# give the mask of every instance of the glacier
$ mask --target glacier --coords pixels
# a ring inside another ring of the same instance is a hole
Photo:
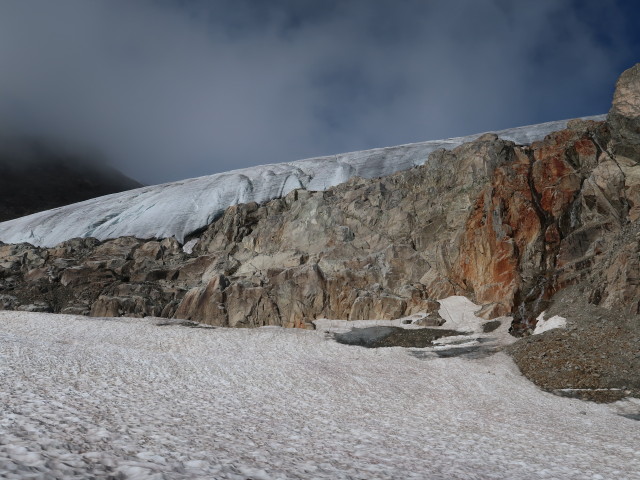
[[[96,198],[0,223],[0,241],[7,243],[27,242],[37,246],[50,247],[75,237],[93,237],[102,240],[124,236],[132,236],[145,239],[175,237],[181,244],[191,234],[212,222],[228,207],[240,203],[255,202],[260,203],[283,196],[295,189],[324,190],[344,182],[355,176],[373,178],[387,175],[423,164],[431,152],[441,148],[451,149],[480,137],[483,133],[472,135],[340,154],[282,163],[256,166],[181,181],[146,187]],[[569,120],[562,120],[492,132],[503,138],[521,145],[542,139],[551,132],[565,128]],[[605,120],[605,114],[583,118],[591,120]]]

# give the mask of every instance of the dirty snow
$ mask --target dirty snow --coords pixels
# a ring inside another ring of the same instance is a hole
[[[342,154],[284,163],[258,166],[118,193],[0,223],[0,241],[7,243],[27,242],[39,246],[52,246],[74,237],[94,237],[102,240],[124,236],[134,236],[140,238],[158,238],[175,237],[182,243],[189,234],[209,224],[230,205],[255,201],[259,203],[283,196],[295,189],[323,190],[344,182],[355,176],[370,178],[382,176],[423,164],[431,152],[440,148],[451,149],[482,135],[481,134]],[[528,144],[566,126],[567,120],[496,131],[500,137],[521,144]],[[602,121],[605,116],[586,117]]]
[[[550,330],[558,328],[566,328],[567,324],[567,319],[563,317],[556,315],[550,318],[545,320],[544,317],[546,312],[542,312],[537,318],[537,322],[535,328],[533,332],[534,335],[543,333]]]
[[[431,326],[430,329],[455,330],[466,334],[439,338],[434,341],[434,347],[430,349],[417,349],[421,358],[439,357],[446,349],[465,349],[472,356],[485,355],[493,352],[515,341],[514,337],[509,334],[509,329],[513,319],[507,316],[493,319],[501,324],[489,333],[483,333],[483,327],[488,321],[474,314],[482,307],[463,296],[451,296],[444,299],[438,300],[440,307],[438,313],[445,322],[442,326]],[[320,319],[313,321],[316,331],[334,334],[343,334],[352,330],[374,327],[398,327],[406,329],[416,329],[423,328],[419,323],[428,316],[421,312],[413,315],[392,320],[342,320]]]
[[[326,332],[274,328],[247,329],[191,328],[161,319],[105,319],[22,312],[0,312],[0,478],[99,478],[164,479],[196,478],[269,479],[283,478],[524,479],[640,479],[640,431],[637,421],[617,414],[622,407],[631,416],[632,404],[614,407],[554,396],[540,391],[520,375],[511,360],[503,352],[473,360],[465,357],[423,359],[418,349],[391,348],[369,349],[336,344]]]
[[[378,320],[346,320],[324,319],[317,319],[312,322],[317,332],[344,333],[356,328],[362,328],[378,326],[398,327],[411,329],[414,328],[422,328],[417,323],[428,315],[422,313],[418,313],[413,315],[397,319],[389,320],[380,319]]]

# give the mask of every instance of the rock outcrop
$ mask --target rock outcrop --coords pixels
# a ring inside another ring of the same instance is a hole
[[[392,174],[424,163],[431,152],[441,148],[451,149],[482,136],[477,134],[468,136],[367,150],[268,165],[262,165],[196,178],[141,188],[115,195],[97,198],[7,222],[0,222],[0,241],[7,243],[30,243],[37,246],[50,247],[76,237],[93,237],[104,240],[127,236],[149,239],[174,237],[182,242],[195,231],[203,230],[229,207],[241,203],[264,203],[275,198],[281,198],[294,189],[302,188],[313,191],[325,190],[356,176],[369,179]],[[566,127],[567,119],[499,131],[500,137],[525,144],[541,139],[549,133]]]
[[[622,73],[616,85],[612,106],[608,115],[608,121],[614,133],[613,151],[616,155],[628,158],[637,159],[640,152],[640,63]]]
[[[261,204],[249,203],[234,205],[202,231],[188,238],[188,250],[172,239],[146,241],[128,237],[100,242],[94,239],[73,239],[47,249],[24,244],[0,246],[0,308],[34,309],[105,316],[159,316],[189,319],[216,325],[235,326],[279,325],[304,328],[315,318],[356,319],[390,319],[423,311],[437,311],[437,300],[453,294],[464,295],[483,305],[482,314],[486,319],[505,314],[515,314],[514,330],[525,331],[559,291],[573,285],[592,304],[630,314],[640,313],[640,155],[637,150],[640,127],[640,79],[637,66],[620,77],[609,122],[572,121],[568,127],[530,145],[519,145],[488,134],[454,149],[433,151],[423,165],[381,178],[355,178],[325,191],[294,190],[284,197]]]

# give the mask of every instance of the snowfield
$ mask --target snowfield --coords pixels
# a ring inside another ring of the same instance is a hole
[[[176,182],[142,188],[106,196],[0,223],[0,241],[7,243],[27,242],[37,246],[51,247],[63,241],[77,237],[94,237],[100,240],[125,236],[134,236],[140,238],[161,238],[174,237],[182,243],[188,235],[206,226],[232,205],[254,201],[260,203],[284,196],[294,189],[323,190],[342,183],[355,176],[370,178],[387,175],[425,163],[430,153],[439,148],[451,149],[477,138],[482,134],[341,154],[298,161],[253,167]],[[565,128],[568,120],[514,128],[496,132],[500,137],[521,144],[527,144],[543,138],[551,132]],[[605,115],[586,118],[603,121]]]
[[[184,478],[229,479],[343,478],[462,479],[640,479],[640,423],[616,414],[616,406],[593,404],[543,393],[524,378],[503,352],[477,358],[428,356],[424,349],[385,348],[369,349],[337,344],[327,332],[274,328],[246,329],[190,328],[165,319],[105,319],[21,312],[0,312],[0,478],[55,478],[176,479]]]

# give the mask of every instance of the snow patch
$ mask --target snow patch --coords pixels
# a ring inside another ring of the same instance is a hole
[[[442,326],[431,326],[426,328],[455,330],[472,334],[482,333],[483,325],[488,321],[474,314],[480,307],[464,296],[451,296],[437,301],[442,305],[438,312],[445,322]],[[353,328],[363,328],[377,326],[386,326],[413,329],[425,328],[419,324],[428,315],[422,311],[413,315],[392,320],[349,320],[317,319],[312,322],[317,330],[321,332],[342,333],[348,332]]]
[[[566,328],[567,323],[567,319],[563,317],[556,315],[546,320],[543,318],[546,312],[542,312],[537,318],[536,326],[533,332],[534,335],[543,333],[550,330],[558,328]]]
[[[420,359],[410,348],[362,349],[336,343],[319,332],[294,329],[192,329],[177,325],[155,326],[159,319],[107,319],[23,312],[0,312],[0,406],[0,478],[168,478],[175,479],[316,478],[437,479],[638,478],[640,463],[637,422],[618,415],[618,410],[635,413],[637,406],[628,402],[615,408],[547,394],[522,377],[511,358],[501,352],[479,359],[446,358]]]
[[[476,316],[475,313],[481,308],[464,296],[451,296],[444,299],[438,300],[441,307],[438,312],[445,321],[443,328],[472,333],[481,333],[483,324],[487,322],[485,319]]]
[[[187,242],[183,245],[182,249],[184,253],[191,254],[193,251],[193,249],[198,242],[198,238],[193,238]]]

